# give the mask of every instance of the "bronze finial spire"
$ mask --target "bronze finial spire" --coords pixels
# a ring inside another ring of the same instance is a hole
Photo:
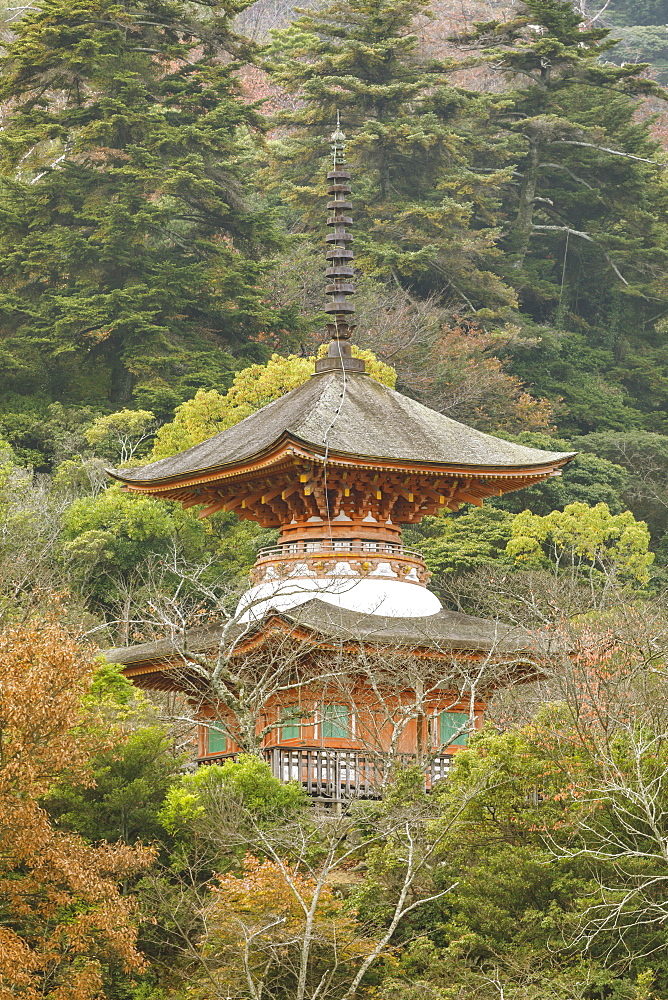
[[[325,256],[329,264],[325,274],[331,281],[324,290],[333,300],[324,308],[333,320],[326,325],[331,339],[327,357],[316,361],[316,372],[343,369],[350,371],[365,371],[365,363],[359,359],[352,358],[350,340],[355,325],[348,320],[355,314],[355,308],[348,298],[356,291],[350,280],[354,274],[352,266],[353,253],[350,247],[354,237],[346,231],[346,225],[353,225],[352,217],[348,214],[352,209],[352,203],[347,199],[351,191],[350,183],[351,177],[345,163],[345,136],[341,130],[339,115],[337,111],[337,127],[331,138],[334,169],[327,172],[328,192],[333,199],[326,207],[334,213],[326,221],[334,229],[326,238],[329,248]]]

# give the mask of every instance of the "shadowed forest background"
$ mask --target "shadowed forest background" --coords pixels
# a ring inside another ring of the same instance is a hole
[[[665,662],[668,639],[668,184],[668,4],[666,0],[518,1],[335,0],[295,11],[280,0],[197,2],[174,0],[39,0],[0,13],[0,1000],[354,1000],[666,1000],[668,996],[668,719]],[[539,682],[496,691],[483,732],[472,734],[450,777],[426,795],[420,770],[400,769],[382,801],[357,802],[339,817],[315,811],[297,786],[281,785],[254,756],[194,771],[193,707],[177,696],[144,696],[99,651],[172,634],[231,615],[258,550],[276,536],[225,512],[200,521],[195,511],[119,491],[104,469],[167,457],[224,429],[308,379],[323,339],[325,175],[338,110],[353,178],[357,344],[372,376],[454,419],[527,445],[579,454],[559,479],[404,530],[404,542],[423,552],[443,606],[555,634],[560,652]]]

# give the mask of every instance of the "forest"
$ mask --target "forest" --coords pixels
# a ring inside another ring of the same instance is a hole
[[[668,2],[656,0],[321,0],[297,10],[280,0],[1,0],[0,10],[0,1000],[668,1000],[668,183]],[[308,379],[324,338],[326,175],[338,112],[353,180],[357,353],[373,378],[458,421],[523,445],[578,453],[559,478],[405,528],[404,542],[423,553],[443,607],[551,635],[557,651],[540,677],[529,684],[499,683],[481,730],[472,730],[448,777],[426,790],[423,768],[398,764],[382,798],[355,801],[339,813],[316,809],[298,784],[281,783],[255,754],[197,769],[193,705],[179,694],[139,691],[103,651],[230,618],[260,547],[273,544],[277,534],[221,511],[204,520],[173,503],[123,492],[105,472],[169,457],[231,426]]]

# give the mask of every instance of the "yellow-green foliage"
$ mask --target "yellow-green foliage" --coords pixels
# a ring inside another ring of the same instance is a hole
[[[235,424],[257,410],[307,381],[314,372],[314,357],[302,357],[295,355],[284,357],[274,354],[266,365],[255,364],[237,373],[231,387],[225,395],[213,390],[199,390],[194,398],[178,406],[173,422],[163,426],[157,434],[152,456],[154,460],[171,456],[209,438]],[[396,371],[377,359],[371,351],[359,349],[353,346],[353,355],[366,361],[368,374],[376,380],[392,388],[396,382]],[[326,353],[327,345],[322,345],[319,355]]]
[[[630,580],[645,583],[649,578],[649,569],[655,559],[654,554],[648,551],[650,536],[646,523],[637,520],[629,510],[613,516],[605,502],[592,506],[580,502],[567,505],[563,511],[554,511],[544,516],[535,515],[526,510],[515,517],[505,552],[518,564],[530,567],[546,566],[550,563],[616,572]]]
[[[288,816],[296,816],[307,802],[302,788],[293,783],[284,784],[273,776],[267,764],[252,755],[241,754],[237,760],[226,760],[220,765],[215,764],[182,777],[179,783],[172,786],[167,793],[159,818],[167,831],[174,835],[180,832],[191,832],[197,820],[219,807],[224,800],[234,801],[241,810],[260,825],[284,822]]]
[[[139,444],[146,438],[155,423],[154,413],[146,410],[132,410],[125,408],[117,412],[97,417],[84,432],[85,439],[99,454],[120,457],[122,461],[131,458]]]
[[[144,496],[124,493],[118,485],[113,485],[95,497],[81,497],[68,506],[64,514],[62,536],[62,554],[73,575],[90,596],[96,596],[103,600],[113,589],[112,581],[135,574],[154,553],[164,552],[171,544],[193,556],[202,555],[205,543],[206,527],[188,511],[183,511],[178,505]]]

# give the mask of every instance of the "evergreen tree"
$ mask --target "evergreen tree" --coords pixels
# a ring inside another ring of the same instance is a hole
[[[0,94],[6,110],[0,141],[0,327],[3,331],[2,368],[13,392],[77,401],[132,400],[162,413],[202,385],[225,387],[234,364],[230,352],[259,355],[247,342],[283,328],[285,320],[264,299],[258,284],[266,267],[261,258],[276,245],[277,235],[266,213],[252,209],[242,183],[261,123],[257,109],[241,99],[231,58],[244,52],[229,23],[240,5],[234,2],[191,4],[176,0],[45,0],[27,9],[3,55]]]
[[[648,63],[656,80],[664,86],[668,83],[668,27],[665,23],[655,25],[636,25],[614,30],[615,36],[619,38],[619,44],[611,55],[612,61],[619,64],[627,62],[637,62]]]
[[[631,25],[665,25],[668,20],[668,0],[613,0],[605,16],[616,24]]]
[[[435,294],[465,311],[486,310],[485,315],[498,314],[514,297],[493,271],[496,260],[494,194],[499,178],[495,170],[472,171],[471,161],[490,102],[484,94],[472,95],[448,84],[449,64],[420,57],[415,19],[430,16],[427,0],[332,0],[321,9],[304,14],[288,29],[275,33],[267,64],[275,80],[299,97],[299,108],[281,116],[289,131],[286,138],[274,144],[273,182],[283,199],[302,210],[316,204],[317,212],[306,210],[306,225],[322,229],[322,201],[328,148],[327,141],[340,111],[343,130],[349,137],[346,157],[353,166],[357,263],[367,274],[396,280],[421,296]]]
[[[185,759],[172,754],[168,736],[160,726],[144,726],[127,734],[112,747],[98,754],[92,761],[95,784],[87,787],[65,784],[54,789],[45,801],[47,811],[62,830],[74,830],[91,842],[103,840],[113,843],[120,841],[128,844],[154,842],[164,835],[158,814],[170,786],[176,782]]]
[[[643,75],[643,65],[615,66],[607,60],[613,44],[605,28],[587,28],[571,3],[560,0],[526,0],[514,21],[482,23],[467,41],[481,46],[512,83],[491,119],[490,142],[498,144],[499,131],[503,132],[514,165],[512,182],[505,186],[503,213],[507,220],[503,276],[517,289],[522,312],[543,339],[539,350],[517,350],[514,372],[548,397],[563,396],[570,414],[562,427],[584,430],[645,424],[660,430],[659,415],[668,402],[664,376],[656,377],[656,368],[665,373],[668,360],[660,333],[653,322],[667,307],[665,277],[668,266],[668,234],[665,226],[666,196],[659,145],[651,139],[648,122],[637,120],[638,96],[658,91],[655,83]]]

